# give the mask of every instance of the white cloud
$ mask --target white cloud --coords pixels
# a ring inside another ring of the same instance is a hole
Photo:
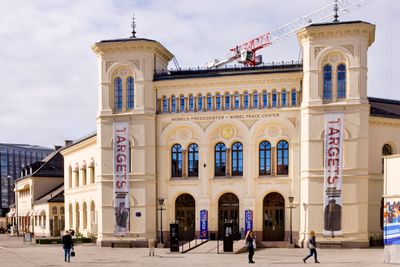
[[[0,141],[46,145],[61,144],[64,139],[75,139],[95,129],[95,121],[97,109],[97,60],[90,47],[93,43],[106,39],[129,37],[132,11],[136,12],[137,36],[153,39],[159,41],[175,54],[182,67],[193,67],[202,66],[209,61],[222,56],[231,48],[265,32],[282,25],[332,2],[328,0],[295,1],[291,0],[248,1],[208,0],[199,1],[181,0],[172,1],[74,0],[25,0],[9,1],[1,0],[0,5],[0,60],[1,81],[0,86]],[[361,20],[376,24],[376,40],[369,52],[369,96],[400,99],[400,94],[396,88],[400,81],[400,69],[398,65],[400,54],[397,48],[398,36],[400,3],[394,0],[376,1],[339,19],[346,20]],[[298,60],[299,48],[296,38],[293,37],[261,51],[266,61]]]

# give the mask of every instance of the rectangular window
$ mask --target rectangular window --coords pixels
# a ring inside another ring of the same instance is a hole
[[[268,93],[267,92],[263,92],[263,107],[266,108],[267,108],[268,104]]]
[[[202,96],[198,96],[198,109],[199,111],[203,110],[203,97]]]
[[[228,93],[225,97],[225,109],[230,109],[230,96]]]
[[[272,107],[276,107],[277,105],[277,93],[275,92],[273,92],[272,97]]]
[[[235,109],[239,109],[240,107],[240,99],[239,94],[235,94],[235,96],[234,103],[235,101],[234,105]]]
[[[209,95],[207,97],[207,110],[212,110],[212,97],[213,96]]]
[[[163,98],[163,112],[168,112],[168,100],[165,96],[165,98]]]
[[[294,89],[292,92],[291,103],[292,101],[291,105],[293,106],[296,106],[297,105],[296,92]]]
[[[189,109],[190,111],[194,111],[194,97],[192,96],[190,96],[189,101]]]
[[[249,105],[249,95],[246,93],[245,92],[244,99],[244,108],[247,109],[248,109]]]
[[[286,91],[283,91],[282,94],[282,107],[286,107],[287,103],[286,98]]]

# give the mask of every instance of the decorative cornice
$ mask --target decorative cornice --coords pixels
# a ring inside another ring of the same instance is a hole
[[[373,125],[381,126],[386,127],[400,127],[400,119],[388,118],[384,118],[380,117],[370,116],[369,119],[370,124]]]
[[[285,77],[279,78],[261,79],[231,80],[233,79],[219,80],[216,78],[211,81],[208,79],[204,79],[200,78],[196,80],[192,79],[184,80],[162,81],[158,81],[154,82],[154,88],[159,89],[170,89],[193,88],[215,88],[239,86],[261,86],[277,84],[291,84],[295,83],[297,85],[301,81],[302,75],[297,77]],[[292,89],[290,88],[286,88],[287,90]]]

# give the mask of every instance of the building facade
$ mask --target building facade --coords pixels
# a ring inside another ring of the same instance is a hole
[[[59,236],[64,227],[64,172],[63,168],[64,166],[63,157],[58,150],[53,152],[41,161],[38,161],[27,166],[21,170],[21,176],[15,181],[15,190],[16,200],[14,208],[7,214],[9,221],[14,227],[14,231],[19,233],[26,232],[32,233],[36,236]]]
[[[106,246],[116,242],[128,242],[139,245],[146,243],[147,239],[160,238],[162,226],[164,240],[168,240],[170,223],[177,222],[180,226],[180,237],[189,241],[200,234],[200,212],[207,212],[208,231],[211,238],[221,238],[224,222],[233,222],[234,236],[239,237],[245,229],[246,214],[251,214],[253,227],[259,241],[287,241],[292,231],[294,243],[303,245],[310,230],[315,230],[321,242],[337,243],[344,247],[368,247],[370,235],[382,235],[380,210],[383,190],[382,155],[394,153],[400,144],[399,103],[395,101],[367,98],[368,49],[374,41],[375,25],[359,21],[309,25],[297,33],[298,41],[303,52],[303,61],[299,63],[207,70],[188,70],[166,71],[168,63],[174,56],[163,46],[154,40],[135,38],[101,41],[92,47],[98,58],[99,68],[99,105],[97,117],[97,134],[63,150],[65,175],[66,227],[89,233],[91,225],[83,226],[81,222],[90,216],[100,244]],[[324,221],[324,126],[326,113],[343,113],[344,123],[341,235],[334,238],[323,235]],[[127,122],[129,126],[130,161],[129,178],[130,217],[129,233],[123,237],[115,236],[113,185],[113,126],[114,122]]]
[[[53,151],[52,149],[44,147],[32,145],[20,144],[8,144],[2,143],[0,146],[0,201],[1,205],[0,210],[0,217],[5,216],[9,209],[9,205],[15,203],[14,192],[13,193],[15,180],[19,177],[21,169],[28,165],[37,161],[41,160]]]

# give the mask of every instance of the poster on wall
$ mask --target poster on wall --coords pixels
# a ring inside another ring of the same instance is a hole
[[[245,210],[245,233],[246,235],[248,231],[253,229],[253,211],[251,210]]]
[[[208,211],[204,209],[202,210],[200,210],[200,239],[208,239]]]
[[[129,184],[129,165],[130,161],[129,154],[129,144],[128,123],[124,122],[115,122],[113,125],[113,150],[114,172],[114,220],[115,224],[114,231],[115,236],[126,236],[129,232],[130,221]]]
[[[400,245],[400,198],[386,198],[385,201],[383,218],[384,216],[384,245]]]
[[[327,236],[328,235],[333,237],[342,235],[341,221],[342,213],[342,186],[343,138],[343,113],[326,113],[325,118],[324,145],[324,227],[323,234]]]

